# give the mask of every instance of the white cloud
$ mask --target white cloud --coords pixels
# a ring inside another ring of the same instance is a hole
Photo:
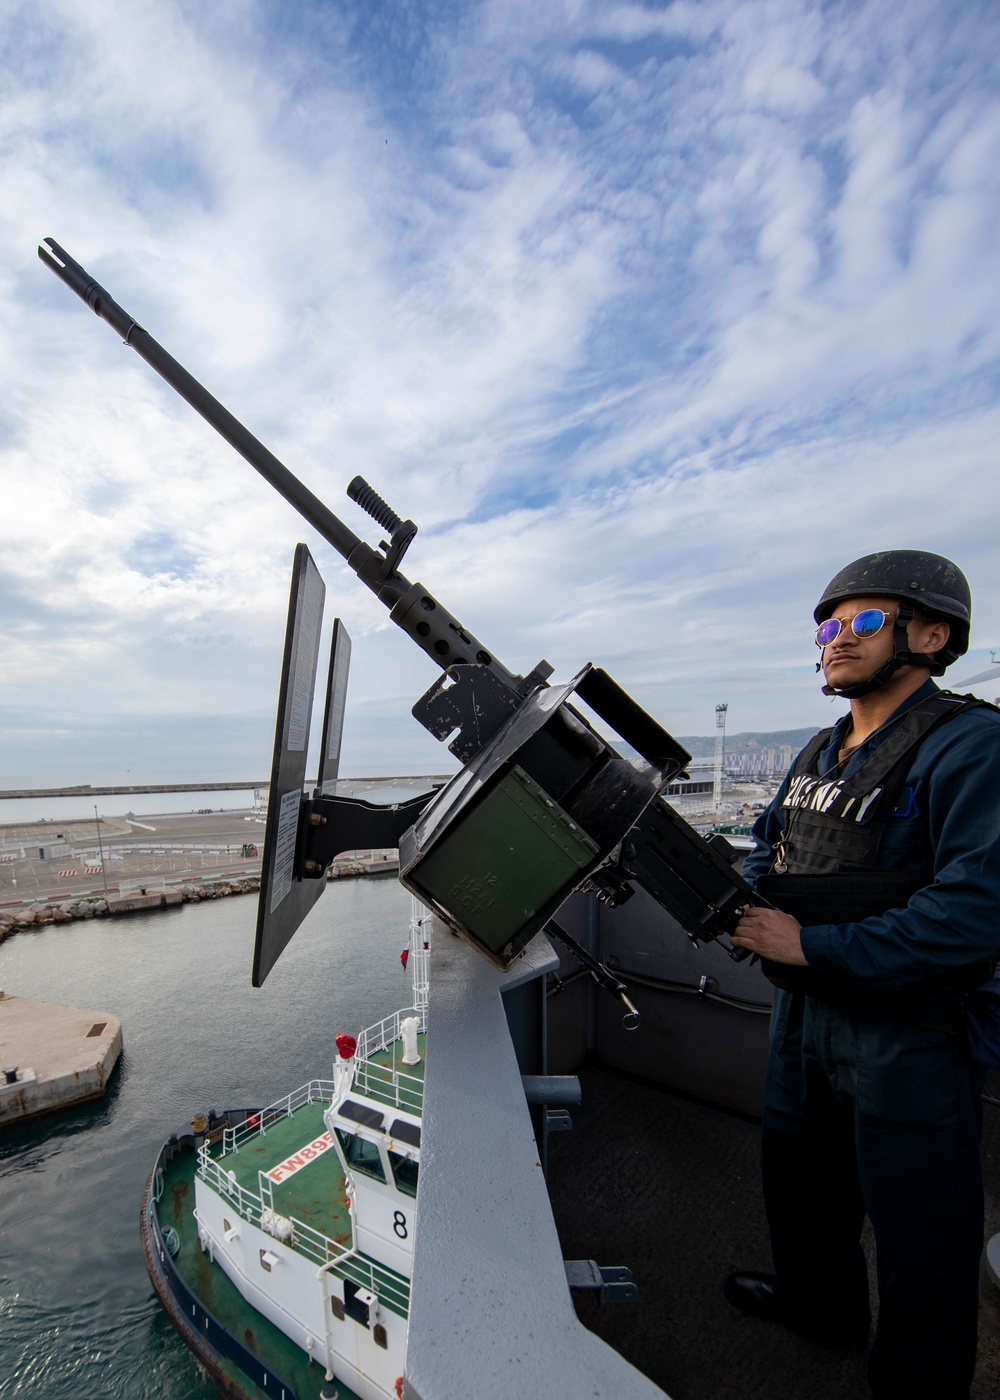
[[[341,493],[356,471],[422,528],[407,565],[507,661],[523,670],[546,653],[565,676],[588,658],[603,663],[679,733],[708,728],[716,699],[730,700],[732,728],[807,723],[828,713],[813,687],[808,618],[815,592],[844,560],[887,542],[953,552],[976,587],[976,647],[1000,641],[988,513],[995,477],[1000,112],[982,66],[998,24],[983,10],[975,23],[931,5],[826,7],[800,0],[644,5],[481,3],[450,27],[419,6],[394,28],[363,30],[348,12],[236,0],[216,6],[67,0],[7,11],[0,37],[8,83],[0,114],[1,462],[5,550],[0,566],[7,711],[60,715],[265,717],[272,703],[293,542],[309,538],[357,644],[347,750],[355,767],[427,767],[429,743],[406,713],[433,673],[332,553],[269,488],[35,261],[34,243],[51,233],[361,535],[379,536]]]

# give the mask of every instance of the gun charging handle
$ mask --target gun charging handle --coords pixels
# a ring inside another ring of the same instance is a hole
[[[640,1013],[629,998],[627,986],[616,978],[607,967],[592,955],[575,939],[554,920],[549,920],[544,930],[570,949],[599,985],[619,1000],[627,1010],[622,1022],[624,1030],[631,1031],[637,1029],[640,1023]]]
[[[382,577],[386,578],[397,572],[398,566],[417,532],[417,527],[412,520],[402,520],[361,476],[357,474],[347,486],[347,495],[391,535],[388,542],[382,541],[380,547],[385,555]]]

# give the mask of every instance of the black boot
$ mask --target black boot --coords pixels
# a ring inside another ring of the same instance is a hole
[[[870,1310],[867,1303],[847,1309],[826,1310],[822,1315],[808,1315],[785,1300],[775,1275],[753,1271],[736,1271],[725,1279],[724,1292],[727,1299],[744,1312],[767,1321],[780,1323],[816,1340],[837,1344],[851,1343],[867,1338],[871,1322]]]

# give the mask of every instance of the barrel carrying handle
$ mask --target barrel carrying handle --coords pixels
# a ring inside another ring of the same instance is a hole
[[[380,547],[385,555],[383,576],[387,577],[395,573],[406,551],[418,531],[413,520],[402,520],[383,499],[360,475],[356,475],[347,487],[347,495],[391,535],[389,541],[380,541]]]

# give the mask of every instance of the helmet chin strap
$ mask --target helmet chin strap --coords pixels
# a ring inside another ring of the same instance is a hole
[[[923,653],[913,652],[909,649],[908,624],[913,618],[913,607],[907,603],[900,603],[893,627],[893,655],[866,680],[852,685],[840,686],[822,685],[822,694],[852,699],[870,694],[883,685],[904,665],[926,665],[933,668],[933,658]],[[816,668],[819,672],[822,667],[822,656]]]

